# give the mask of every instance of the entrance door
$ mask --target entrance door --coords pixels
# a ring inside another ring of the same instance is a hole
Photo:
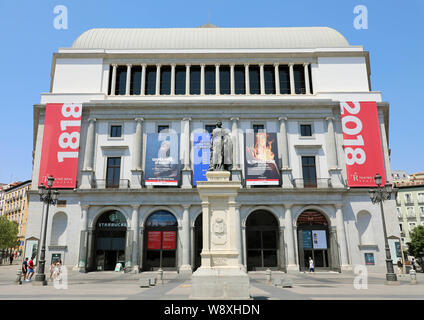
[[[278,269],[278,234],[278,222],[270,212],[263,210],[259,210],[250,214],[246,222],[246,232],[247,264],[247,270],[264,270],[268,268],[273,269]]]
[[[177,252],[176,248],[177,244],[177,236],[178,224],[174,215],[167,211],[161,210],[150,215],[146,222],[146,229],[144,243],[144,258],[143,269],[147,271],[157,270],[161,268],[165,270],[175,270],[177,266]]]
[[[299,258],[299,262],[300,270],[304,271],[309,269],[309,257],[313,258],[315,270],[330,270],[331,264],[330,259],[330,248],[331,248],[328,230],[328,224],[326,218],[320,213],[316,211],[306,211],[300,215],[297,221]]]

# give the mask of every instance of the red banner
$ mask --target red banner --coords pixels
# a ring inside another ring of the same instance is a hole
[[[51,175],[55,178],[53,188],[75,188],[78,162],[78,155],[80,139],[80,131],[82,108],[81,104],[47,104],[44,123],[44,129],[39,178],[39,186],[42,182],[47,187],[47,177]]]
[[[176,231],[163,231],[163,236],[162,249],[167,250],[175,250],[176,248]]]
[[[342,126],[344,142],[344,149],[346,157],[347,178],[349,187],[367,187],[376,186],[374,178],[378,172],[382,177],[382,184],[386,184],[385,174],[385,170],[379,123],[376,102],[341,102],[340,106],[341,110]]]
[[[151,250],[154,249],[161,249],[161,231],[148,231],[147,238],[147,249]]]

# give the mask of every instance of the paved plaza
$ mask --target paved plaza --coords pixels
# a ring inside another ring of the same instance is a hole
[[[22,286],[15,283],[17,271],[20,268],[18,264],[0,266],[0,299],[11,299],[15,300],[28,299],[55,300],[59,299],[128,300],[188,300],[191,293],[191,278],[181,277],[177,272],[165,272],[163,284],[159,281],[156,285],[148,288],[141,288],[139,282],[140,277],[152,278],[156,276],[157,272],[151,272],[136,274],[117,272],[101,272],[81,273],[68,267],[68,289],[56,289],[51,280],[46,287],[33,286],[32,282],[23,282]],[[344,274],[328,272],[286,274],[281,272],[273,272],[271,284],[267,281],[266,272],[250,272],[250,294],[254,300],[317,300],[364,299],[368,300],[393,299],[405,299],[409,300],[424,299],[424,274],[418,272],[417,276],[418,284],[414,285],[410,284],[410,275],[404,275],[400,278],[398,286],[390,286],[384,285],[384,275],[368,274],[368,288],[359,290],[354,287],[354,274]],[[292,283],[292,288],[285,288],[274,286],[272,282],[277,278],[290,279]]]

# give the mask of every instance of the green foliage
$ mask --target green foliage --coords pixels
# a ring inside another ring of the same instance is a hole
[[[408,253],[413,256],[417,258],[419,258],[424,257],[424,226],[418,226],[414,228],[414,229],[410,234],[411,240],[412,241],[407,243],[408,247]]]
[[[19,246],[19,242],[17,237],[18,235],[18,223],[15,221],[10,221],[4,216],[0,216],[0,249],[5,249],[18,247]]]

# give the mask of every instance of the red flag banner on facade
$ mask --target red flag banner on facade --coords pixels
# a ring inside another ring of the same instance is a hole
[[[175,250],[176,248],[176,231],[163,231],[163,238],[162,245],[162,249],[167,250]]]
[[[80,140],[80,132],[82,108],[82,104],[55,104],[46,104],[46,110],[44,124],[43,142],[42,147],[39,179],[38,183],[47,186],[47,177],[51,175],[55,178],[53,188],[75,188],[78,162],[78,156]]]
[[[161,249],[161,231],[148,231],[147,238],[147,249],[150,250],[156,250]]]
[[[369,102],[340,102],[344,147],[346,159],[347,181],[349,187],[369,187],[376,186],[374,178],[378,172],[382,177],[382,184],[386,184],[384,161],[376,102],[373,101]]]

